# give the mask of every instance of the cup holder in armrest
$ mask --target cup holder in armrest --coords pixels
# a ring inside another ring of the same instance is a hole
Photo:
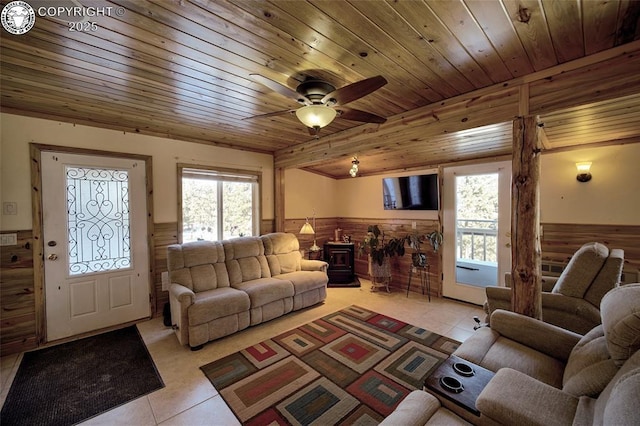
[[[453,364],[453,368],[455,372],[465,377],[470,377],[474,375],[475,373],[474,369],[469,365],[465,363],[461,362],[457,362]]]
[[[443,376],[445,377],[441,377],[439,381],[441,386],[446,390],[454,393],[458,393],[463,392],[464,388],[461,382],[457,379],[453,377],[447,376]]]

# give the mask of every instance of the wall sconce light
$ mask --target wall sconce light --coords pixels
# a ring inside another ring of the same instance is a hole
[[[352,160],[352,166],[349,172],[349,173],[351,177],[356,177],[359,169],[359,162],[357,158],[357,157],[354,156]]]
[[[591,162],[578,162],[577,161],[576,166],[578,172],[577,177],[576,177],[578,181],[583,182],[587,182],[591,180],[592,176],[590,172]]]

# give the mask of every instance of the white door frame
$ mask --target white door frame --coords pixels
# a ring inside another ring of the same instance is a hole
[[[155,293],[154,276],[153,208],[152,157],[144,155],[86,149],[31,143],[30,148],[32,196],[33,248],[34,270],[34,284],[36,331],[36,342],[38,346],[47,342],[44,282],[44,255],[45,251],[43,237],[43,208],[41,174],[40,166],[42,154],[50,151],[86,155],[127,158],[144,162],[146,177],[147,239],[149,262],[149,274],[148,278],[150,301],[150,316],[152,317],[155,311],[156,297]]]
[[[455,205],[455,198],[456,194],[455,179],[456,175],[499,173],[499,196],[500,212],[498,222],[498,285],[503,285],[503,278],[505,273],[511,270],[510,228],[511,224],[511,160],[487,163],[470,165],[447,167],[443,168],[443,207],[442,212],[444,244],[442,245],[443,277],[443,296],[465,301],[471,303],[482,305],[486,299],[486,293],[484,288],[456,282]]]

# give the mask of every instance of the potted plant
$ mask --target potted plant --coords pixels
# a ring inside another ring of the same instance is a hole
[[[415,251],[411,254],[412,260],[412,265],[415,267],[425,267],[427,264],[427,259],[426,254],[421,251],[421,246],[425,239],[425,236],[414,232],[414,233],[406,236],[405,239],[410,248],[411,248]]]
[[[427,259],[426,254],[422,252],[421,247],[425,240],[429,242],[435,252],[437,252],[443,241],[443,237],[441,232],[436,230],[426,235],[420,235],[416,233],[410,234],[405,237],[406,242],[411,248],[415,250],[412,254],[412,265],[416,267],[425,267],[427,264]]]
[[[443,241],[443,235],[440,231],[436,230],[435,230],[429,234],[426,235],[426,237],[429,241],[434,251],[434,252],[438,252],[439,247],[442,245]]]
[[[391,275],[391,269],[389,259],[394,256],[403,256],[405,252],[405,238],[391,238],[386,241],[384,232],[381,231],[378,225],[370,225],[367,229],[367,233],[364,239],[359,245],[359,255],[366,253],[369,258],[369,275],[371,276],[373,288],[384,285],[388,290],[388,285]]]
[[[385,234],[380,229],[378,225],[370,225],[367,229],[367,233],[364,239],[359,245],[359,254],[367,253],[375,264],[382,265],[385,259],[386,258],[394,256],[403,256],[405,253],[405,238],[391,238],[385,241]]]

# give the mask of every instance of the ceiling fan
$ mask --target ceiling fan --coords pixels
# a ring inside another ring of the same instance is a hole
[[[317,136],[320,129],[328,125],[337,117],[352,121],[371,123],[386,123],[386,118],[370,113],[356,109],[343,107],[344,105],[367,95],[387,84],[387,80],[381,76],[371,77],[336,89],[332,84],[317,78],[309,77],[297,86],[295,90],[259,74],[249,74],[253,80],[282,95],[294,99],[303,106],[300,108],[274,112],[245,118],[250,119],[281,115],[289,113],[295,113],[297,117],[309,130],[311,134]]]

